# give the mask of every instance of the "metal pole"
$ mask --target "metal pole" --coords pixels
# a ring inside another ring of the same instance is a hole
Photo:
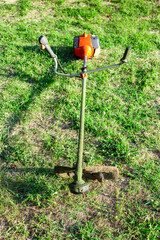
[[[89,185],[90,184],[86,182],[82,179],[83,167],[83,151],[84,133],[84,127],[85,109],[85,102],[86,84],[87,76],[88,75],[84,74],[82,76],[82,93],[81,106],[80,123],[79,139],[78,148],[78,157],[76,169],[75,174],[75,178],[73,183],[71,184],[70,185],[70,190],[75,193],[82,193],[88,191]]]
[[[76,178],[79,183],[84,183],[84,181],[82,179],[82,170],[83,160],[82,162],[83,156],[83,150],[84,134],[84,126],[85,110],[85,103],[86,87],[86,83],[87,77],[84,77],[82,80],[82,97],[81,106],[80,123],[79,139],[78,148],[78,159],[76,173]]]

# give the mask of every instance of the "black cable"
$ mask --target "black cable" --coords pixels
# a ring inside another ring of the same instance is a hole
[[[58,63],[62,71],[66,74],[66,73],[63,68],[59,60],[58,61],[58,57],[57,59]]]

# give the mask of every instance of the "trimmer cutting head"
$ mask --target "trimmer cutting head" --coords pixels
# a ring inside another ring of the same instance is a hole
[[[75,55],[81,58],[82,59],[84,59],[84,57],[87,57],[87,59],[92,58],[94,56],[98,55],[100,51],[100,45],[98,36],[94,35],[90,35],[85,33],[82,35],[74,37],[74,51]]]

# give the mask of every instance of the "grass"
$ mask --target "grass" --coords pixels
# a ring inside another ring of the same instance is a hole
[[[159,62],[160,44],[159,29],[160,25],[158,1],[137,0],[87,1],[35,1],[11,1],[2,1],[0,10],[1,14],[1,45],[0,102],[0,147],[1,183],[0,206],[1,232],[0,239],[46,239],[106,239],[146,239],[150,240],[158,239],[160,230],[159,213],[159,198],[160,180],[159,161],[160,156],[159,117]],[[122,56],[126,46],[131,45],[131,50],[128,58],[129,63],[118,68],[91,74],[88,76],[87,85],[85,127],[84,160],[89,167],[98,164],[117,166],[120,172],[120,178],[115,181],[107,181],[101,184],[95,181],[90,182],[90,189],[85,198],[70,193],[67,186],[73,179],[62,179],[55,176],[53,171],[55,164],[70,166],[76,163],[80,112],[81,90],[81,80],[64,78],[53,74],[52,59],[48,58],[47,52],[41,51],[38,41],[39,36],[43,34],[47,37],[52,48],[59,58],[62,65],[67,72],[78,72],[82,66],[82,61],[74,57],[73,50],[73,37],[81,34],[85,31],[99,36],[101,47],[101,54],[88,62],[88,68],[91,69],[118,62]]]

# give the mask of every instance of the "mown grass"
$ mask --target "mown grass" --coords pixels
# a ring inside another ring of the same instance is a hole
[[[1,205],[0,209],[1,219],[1,239],[119,239],[159,239],[159,180],[160,176],[159,165],[160,150],[159,123],[159,65],[160,43],[159,31],[160,25],[158,1],[137,0],[95,1],[29,1],[20,0],[11,5],[9,1],[2,1],[1,8],[1,51],[0,98],[0,134],[1,138],[0,147],[1,169]],[[82,66],[82,61],[74,57],[72,46],[74,37],[85,32],[98,35],[101,43],[101,54],[88,62],[88,68],[91,69],[118,62],[122,56],[126,46],[131,45],[128,64],[112,70],[89,74],[87,82],[84,159],[87,165],[92,166],[98,164],[117,166],[120,171],[120,178],[116,181],[108,181],[102,184],[95,181],[90,183],[90,189],[85,198],[69,193],[68,185],[73,179],[60,179],[55,176],[53,170],[56,164],[71,166],[76,163],[81,95],[81,80],[60,77],[53,74],[52,60],[45,51],[41,52],[38,40],[39,36],[43,34],[47,36],[50,44],[67,72],[78,72]]]

